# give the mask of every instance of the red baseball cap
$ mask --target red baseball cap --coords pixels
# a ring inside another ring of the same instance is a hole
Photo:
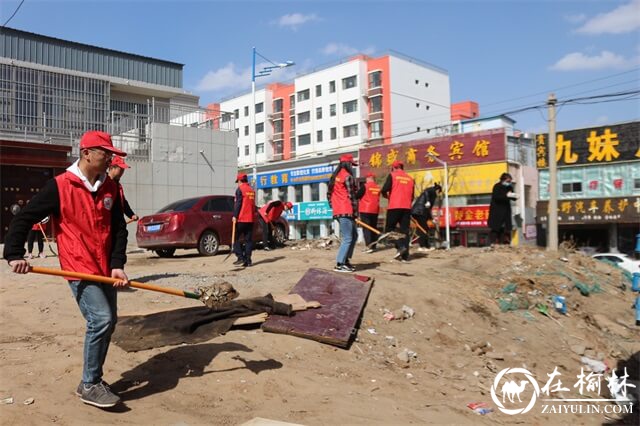
[[[355,161],[352,154],[343,154],[339,159],[340,162],[349,162],[353,165],[358,165],[357,161]]]
[[[366,175],[367,178],[371,177],[375,178],[375,174],[372,172],[368,172]]]
[[[247,178],[247,174],[245,173],[238,173],[235,182],[240,182],[238,181],[246,180]]]
[[[114,154],[122,157],[126,157],[126,153],[114,147],[112,143],[111,137],[108,133],[99,131],[88,131],[81,137],[79,149],[100,148]]]
[[[287,201],[287,202],[284,203],[286,209],[288,210],[292,209],[293,205],[292,203]]]
[[[396,160],[392,163],[392,168],[399,168],[404,166],[402,161]]]
[[[111,161],[111,166],[115,166],[119,167],[123,169],[127,169],[131,167],[125,162],[123,158],[117,155],[113,157]]]

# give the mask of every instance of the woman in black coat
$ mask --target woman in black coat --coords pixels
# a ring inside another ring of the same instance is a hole
[[[488,225],[491,231],[490,236],[491,244],[509,244],[512,227],[511,200],[517,199],[517,195],[513,192],[512,177],[509,173],[503,173],[500,177],[500,181],[494,185],[489,210]]]
[[[418,198],[416,198],[412,206],[411,211],[412,218],[425,230],[428,231],[428,221],[433,220],[432,211],[436,198],[442,191],[441,187],[437,182],[433,186],[428,188],[423,191]],[[429,236],[418,229],[417,231],[419,238],[419,247],[418,251],[425,251],[429,250]]]

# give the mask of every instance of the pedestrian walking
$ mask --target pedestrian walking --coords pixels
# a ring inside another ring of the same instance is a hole
[[[236,190],[233,216],[233,220],[236,231],[237,238],[234,244],[233,250],[237,257],[233,265],[241,265],[245,267],[252,267],[253,233],[253,228],[256,217],[255,195],[255,191],[248,183],[247,175],[243,173],[238,173],[236,180],[238,186]]]
[[[341,272],[354,272],[356,268],[350,263],[357,240],[357,229],[355,221],[358,214],[358,204],[353,167],[357,163],[351,154],[346,154],[339,157],[339,162],[330,179],[328,186],[328,199],[333,211],[333,219],[338,221],[340,230],[341,243],[337,253],[336,264],[334,271]]]
[[[279,200],[274,200],[261,207],[259,210],[258,220],[261,225],[263,237],[262,236],[263,247],[265,251],[273,250],[276,244],[274,235],[275,229],[275,223],[281,216],[284,211],[288,211],[293,208],[293,204],[290,202],[283,202]]]
[[[38,241],[37,242],[38,250],[38,257],[42,258],[46,258],[44,251],[44,241],[43,232],[45,232],[46,226],[48,219],[48,217],[44,219],[44,220],[33,225],[29,231],[27,239],[27,253],[28,251],[27,259],[33,259],[33,252],[34,242]]]
[[[120,180],[124,173],[126,169],[129,169],[130,167],[125,161],[122,157],[115,155],[111,161],[108,174],[111,179],[116,182],[119,192],[121,198],[121,202],[125,216],[132,221],[137,221],[139,218],[133,211],[124,195],[124,190],[120,182]]]
[[[398,240],[394,243],[397,251],[394,258],[404,262],[408,261],[409,255],[409,248],[411,209],[414,192],[414,179],[405,172],[403,163],[397,160],[392,163],[391,173],[388,176],[381,190],[382,195],[389,200],[386,219],[385,232],[389,232],[394,231],[397,225],[399,225],[399,232],[406,235],[404,238]]]
[[[4,256],[15,273],[28,273],[31,267],[24,258],[24,243],[30,227],[35,223],[50,215],[56,234],[61,268],[70,271],[113,277],[119,280],[112,285],[83,280],[69,280],[69,285],[81,312],[86,321],[82,379],[75,392],[84,403],[103,408],[115,406],[120,399],[103,380],[103,367],[117,319],[117,288],[128,286],[128,278],[124,271],[126,260],[127,232],[116,182],[107,176],[107,169],[113,154],[125,156],[125,153],[113,147],[110,135],[99,131],[88,131],[81,137],[79,159],[64,172],[46,183],[44,187],[12,221],[5,239]]]
[[[512,176],[508,173],[503,173],[500,177],[499,182],[494,185],[491,197],[488,220],[488,225],[490,229],[490,239],[491,245],[498,244],[510,244],[510,240],[512,227],[511,201],[517,199],[518,195],[514,193],[512,182]]]
[[[418,251],[422,252],[431,250],[429,240],[429,234],[422,231],[428,231],[429,228],[428,221],[433,220],[432,209],[438,196],[442,192],[442,188],[437,182],[434,185],[425,189],[414,201],[411,210],[411,216],[419,226],[417,230],[419,246]]]
[[[380,196],[381,188],[375,181],[375,175],[370,172],[366,176],[366,181],[360,187],[357,193],[357,197],[359,201],[358,208],[360,219],[367,225],[377,230],[378,217],[380,209]],[[371,244],[377,240],[377,234],[363,226],[363,234],[365,242],[364,253],[372,253],[376,248],[376,244]]]

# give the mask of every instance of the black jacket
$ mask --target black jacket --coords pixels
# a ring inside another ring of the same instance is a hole
[[[499,182],[494,185],[492,193],[491,201],[489,210],[488,225],[491,230],[495,232],[510,232],[512,228],[511,198],[507,197],[507,193],[513,192],[513,185],[506,186]]]
[[[411,209],[411,214],[418,216],[426,216],[431,219],[431,209],[433,208],[437,195],[435,187],[430,187],[426,189],[415,199]],[[429,201],[430,207],[425,207],[425,204]]]

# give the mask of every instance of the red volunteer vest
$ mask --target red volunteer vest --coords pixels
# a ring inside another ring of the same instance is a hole
[[[259,209],[259,213],[266,222],[273,222],[277,220],[282,214],[284,210],[284,202],[271,208],[271,209],[267,214],[267,209],[270,204],[275,202],[272,202],[265,205]]]
[[[410,209],[412,202],[414,190],[414,181],[412,177],[407,174],[404,170],[400,169],[391,172],[392,184],[391,193],[390,191],[388,209]]]
[[[361,213],[378,214],[380,209],[380,193],[381,189],[379,185],[374,182],[365,182],[365,193],[359,202],[359,212]]]
[[[255,192],[251,186],[248,183],[244,182],[239,185],[239,188],[242,194],[242,203],[239,214],[237,220],[238,222],[249,223],[253,223],[255,220]]]
[[[331,202],[334,217],[348,215],[353,215],[353,209],[346,186],[346,180],[350,175],[344,168],[336,175],[330,202]]]
[[[99,187],[95,200],[81,179],[68,171],[55,177],[59,193],[60,211],[59,217],[52,216],[58,247],[61,269],[104,276],[111,276],[110,260],[112,244],[111,237],[111,211],[118,195],[118,190],[115,182],[107,177],[105,182]]]

